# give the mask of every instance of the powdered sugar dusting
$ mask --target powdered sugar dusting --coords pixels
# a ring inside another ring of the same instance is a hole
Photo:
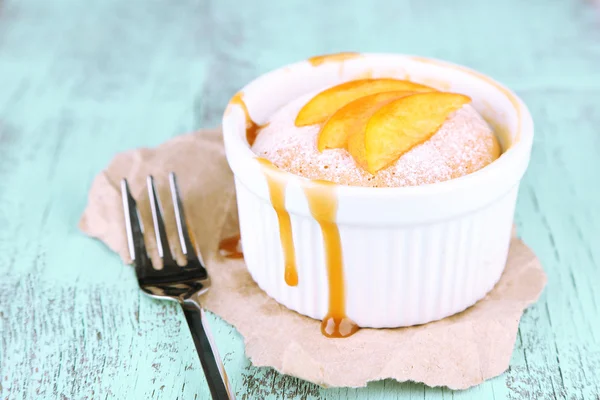
[[[362,169],[345,149],[329,149],[319,152],[317,148],[317,141],[320,125],[296,127],[294,121],[299,111],[316,93],[309,93],[291,102],[272,115],[267,126],[261,130],[252,148],[256,154],[269,160],[278,167],[287,171],[307,178],[326,180],[346,185],[378,187],[391,187],[414,186],[439,182],[459,177],[474,172],[495,160],[499,154],[499,146],[494,134],[488,125],[472,106],[466,105],[451,115],[437,132],[428,141],[415,147],[400,157],[395,163],[373,175]]]

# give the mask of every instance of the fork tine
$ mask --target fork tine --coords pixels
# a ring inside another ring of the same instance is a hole
[[[163,216],[164,214],[156,188],[154,184],[154,180],[152,176],[147,176],[147,183],[153,220],[158,251],[160,256],[163,261],[163,268],[173,264],[173,257],[170,250],[166,233]]]
[[[183,254],[185,255],[188,261],[194,261],[199,260],[194,244],[191,233],[188,228],[181,198],[175,174],[172,171],[169,175],[169,180],[177,228]]]
[[[143,226],[137,207],[136,203],[130,192],[129,186],[127,181],[124,177],[121,182],[121,192],[124,211],[128,247],[131,259],[134,261],[136,268],[142,268],[149,263],[147,263],[148,257],[145,246],[143,234]]]

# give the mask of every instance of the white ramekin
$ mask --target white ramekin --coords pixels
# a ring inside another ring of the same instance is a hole
[[[242,89],[243,99],[253,120],[261,124],[281,106],[305,93],[353,79],[368,77],[393,77],[427,84],[443,90],[465,93],[473,99],[472,105],[496,128],[505,151],[500,158],[485,168],[464,177],[436,184],[402,188],[371,188],[338,186],[338,226],[341,235],[346,293],[346,314],[360,326],[376,328],[410,326],[444,318],[468,308],[486,295],[499,280],[506,262],[519,183],[529,163],[533,134],[533,122],[525,104],[507,88],[480,73],[446,62],[407,55],[387,54],[362,54],[356,57],[332,57],[319,63],[303,61],[274,70],[253,81]],[[287,181],[286,208],[290,215],[298,269],[299,285],[291,288],[284,281],[284,264],[276,214],[270,202],[267,184],[259,163],[246,140],[246,120],[242,107],[231,103],[222,121],[227,160],[234,174],[240,225],[245,261],[253,278],[267,294],[290,309],[319,320],[324,318],[328,309],[328,285],[321,230],[311,215],[301,185],[303,178],[281,171]]]

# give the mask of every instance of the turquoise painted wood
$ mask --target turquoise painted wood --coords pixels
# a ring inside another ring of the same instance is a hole
[[[210,321],[239,399],[600,399],[600,290],[600,8],[592,0],[397,1],[330,1],[140,0],[0,0],[0,399],[207,399],[209,395],[183,317],[178,308],[140,296],[132,270],[102,245],[83,236],[76,228],[90,183],[116,152],[135,147],[156,145],[173,136],[202,127],[216,127],[228,98],[246,82],[273,68],[317,54],[346,50],[414,53],[457,62],[487,73],[513,88],[529,104],[537,126],[532,162],[521,189],[516,218],[520,235],[538,253],[550,278],[541,300],[523,315],[510,369],[501,376],[464,392],[387,381],[373,383],[362,389],[323,389],[265,368],[254,368],[245,356],[241,338],[232,327],[211,315]]]

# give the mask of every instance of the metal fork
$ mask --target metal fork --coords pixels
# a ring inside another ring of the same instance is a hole
[[[225,370],[209,330],[203,308],[192,297],[206,292],[210,287],[210,280],[201,257],[194,247],[191,233],[188,229],[178,188],[175,173],[169,173],[169,180],[178,234],[182,251],[188,264],[180,267],[171,253],[167,239],[161,203],[152,176],[148,176],[147,184],[158,251],[163,263],[163,268],[159,270],[154,268],[145,248],[143,224],[135,201],[130,192],[126,178],[121,181],[121,191],[124,210],[127,237],[130,256],[134,262],[138,283],[142,291],[154,298],[174,300],[181,305],[190,329],[213,399],[234,399]]]

